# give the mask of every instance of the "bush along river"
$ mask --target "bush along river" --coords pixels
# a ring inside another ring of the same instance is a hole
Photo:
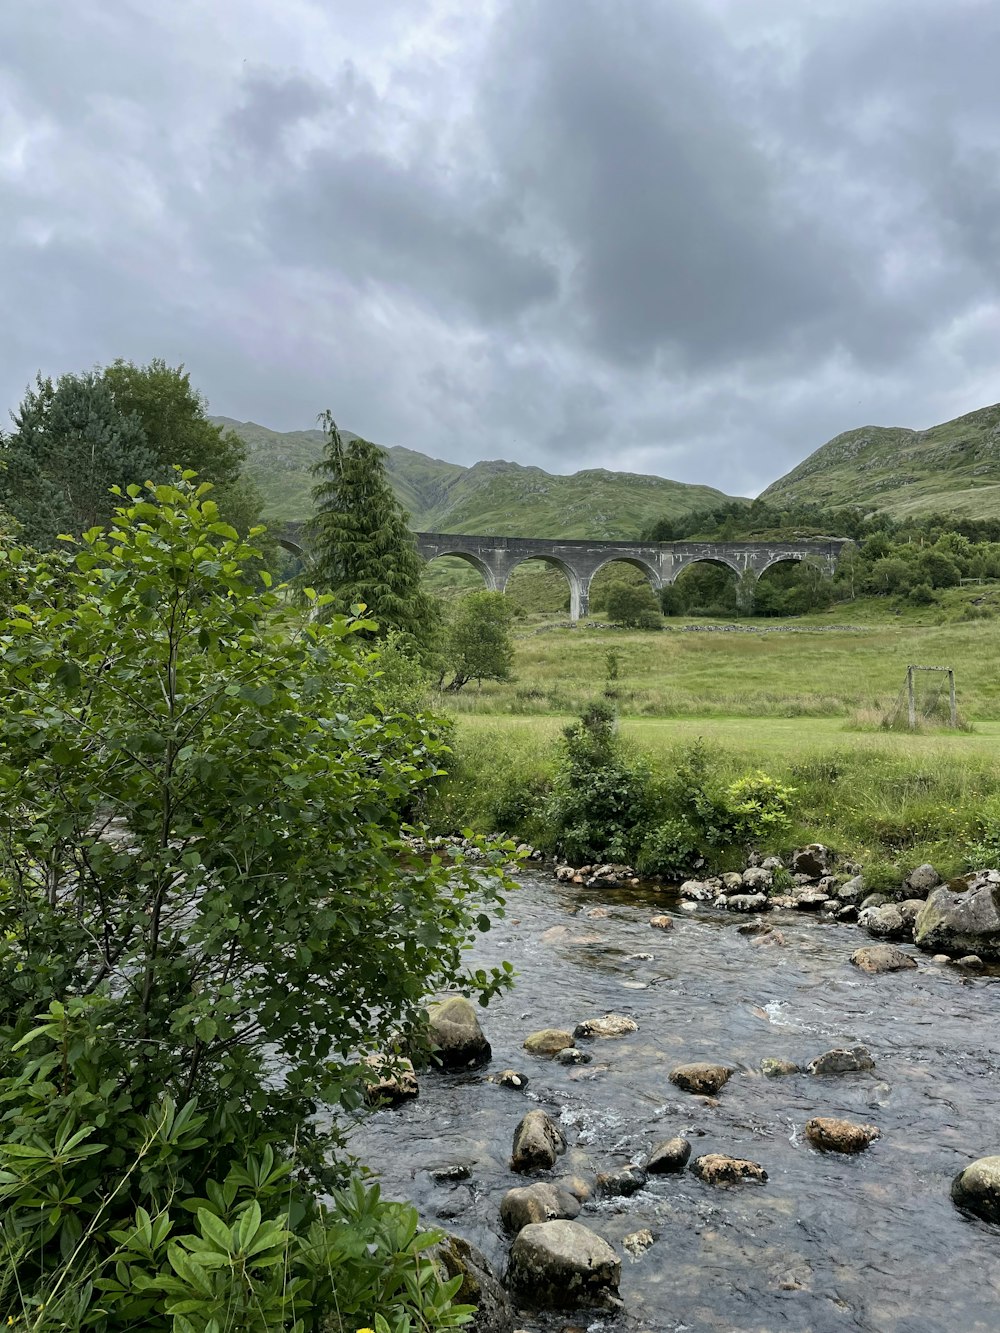
[[[871,974],[850,961],[865,940],[856,924],[784,905],[753,917],[657,887],[573,884],[532,868],[524,870],[507,914],[476,946],[482,964],[511,960],[519,976],[515,990],[477,1013],[492,1052],[469,1055],[476,1068],[420,1074],[419,1095],[375,1112],[357,1128],[349,1146],[378,1174],[385,1195],[413,1200],[426,1221],[478,1246],[511,1291],[514,1324],[525,1329],[602,1329],[922,1333],[1000,1328],[1000,1228],[960,1207],[952,1199],[953,1180],[976,1160],[999,1153],[1000,994],[994,968],[962,969],[898,941],[890,947],[914,963]],[[997,1178],[968,1179],[969,1200],[1000,1208],[1000,1161]]]

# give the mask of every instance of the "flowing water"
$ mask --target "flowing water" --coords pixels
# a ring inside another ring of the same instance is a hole
[[[903,1333],[1000,1330],[1000,1229],[966,1218],[949,1201],[950,1179],[973,1158],[1000,1152],[1000,991],[993,976],[968,977],[919,955],[920,970],[868,978],[847,962],[865,937],[853,927],[780,911],[766,919],[785,936],[785,947],[737,933],[746,918],[705,907],[690,911],[658,892],[574,888],[529,871],[507,914],[476,948],[484,963],[508,958],[518,971],[517,987],[481,1015],[494,1055],[489,1068],[463,1075],[424,1074],[418,1101],[373,1115],[355,1134],[351,1147],[379,1173],[386,1195],[414,1200],[423,1217],[472,1240],[502,1272],[509,1247],[497,1215],[503,1192],[526,1181],[507,1169],[513,1131],[524,1112],[539,1105],[561,1123],[570,1147],[553,1174],[641,1162],[652,1144],[681,1133],[691,1138],[693,1153],[720,1152],[761,1162],[770,1176],[767,1184],[714,1189],[689,1174],[653,1177],[637,1196],[586,1204],[578,1220],[609,1239],[621,1256],[624,1315],[521,1316],[522,1327],[623,1326],[627,1329]],[[541,1027],[568,1028],[610,1010],[634,1017],[640,1030],[625,1039],[577,1042],[594,1057],[589,1065],[566,1067],[524,1053],[522,1039]],[[764,1078],[759,1060],[776,1055],[801,1064],[834,1046],[861,1042],[875,1056],[875,1073]],[[803,1125],[818,1113],[877,1124],[884,1137],[858,1157],[819,1153],[804,1141]],[[738,1069],[713,1106],[676,1089],[667,1079],[674,1065],[698,1059]],[[510,1066],[530,1078],[526,1094],[490,1084],[485,1076]],[[646,1227],[656,1242],[636,1261],[622,1248],[623,1237]],[[471,1166],[468,1180],[437,1185],[429,1171],[452,1162]],[[651,913],[671,912],[676,928],[666,933],[648,926]]]

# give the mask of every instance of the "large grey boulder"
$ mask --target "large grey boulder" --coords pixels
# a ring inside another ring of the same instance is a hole
[[[951,1189],[952,1199],[956,1205],[991,1223],[1000,1223],[1000,1156],[989,1156],[975,1160],[955,1176]]]
[[[561,1131],[544,1111],[537,1109],[529,1112],[522,1118],[514,1133],[511,1167],[515,1172],[550,1169],[554,1165],[557,1157],[566,1150],[566,1141]]]
[[[428,1006],[429,1022],[429,1036],[436,1060],[444,1068],[450,1070],[477,1068],[489,1062],[492,1054],[491,1048],[479,1024],[476,1007],[463,996],[452,996]]]
[[[910,936],[913,924],[905,919],[898,904],[887,904],[865,908],[859,913],[858,924],[875,938],[890,940],[903,940]]]
[[[837,889],[837,897],[846,904],[858,904],[866,895],[863,876],[856,876],[848,880]]]
[[[461,1275],[462,1284],[454,1298],[455,1302],[475,1306],[476,1310],[471,1322],[464,1327],[471,1333],[513,1333],[514,1325],[513,1309],[508,1295],[498,1276],[492,1270],[485,1256],[465,1239],[447,1233],[441,1242],[430,1251],[430,1257],[446,1280]]]
[[[906,876],[905,884],[910,891],[912,896],[925,898],[927,894],[941,884],[941,877],[932,865],[926,863],[917,867]]]
[[[577,1218],[583,1203],[571,1192],[557,1183],[539,1182],[529,1186],[510,1189],[501,1201],[500,1215],[505,1228],[512,1233],[517,1233],[527,1225],[556,1220],[571,1220]]]
[[[914,928],[914,941],[921,948],[933,953],[946,953],[953,957],[974,954],[989,960],[1000,960],[1000,884],[990,878],[996,872],[985,872],[974,877],[968,889],[956,892],[946,885],[933,890],[917,916]]]
[[[561,1220],[525,1226],[518,1234],[511,1249],[507,1282],[526,1304],[539,1308],[566,1309],[618,1305],[618,1290],[621,1274],[621,1263],[615,1250],[604,1240],[576,1221]]]

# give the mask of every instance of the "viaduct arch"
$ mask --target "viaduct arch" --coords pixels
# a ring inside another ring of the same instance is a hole
[[[688,565],[706,561],[730,567],[737,576],[751,575],[755,580],[774,564],[814,557],[831,577],[841,552],[851,542],[845,538],[828,538],[795,542],[683,542],[645,543],[476,536],[460,534],[416,533],[417,551],[426,562],[445,556],[459,557],[478,569],[488,590],[503,592],[515,567],[529,560],[542,560],[562,569],[570,586],[571,619],[575,621],[588,615],[590,583],[597,571],[607,564],[618,560],[636,566],[646,574],[655,592],[674,581]]]

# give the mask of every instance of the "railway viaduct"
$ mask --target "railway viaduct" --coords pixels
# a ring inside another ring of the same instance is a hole
[[[541,560],[562,570],[570,587],[570,616],[575,621],[588,615],[590,583],[597,571],[615,560],[635,566],[644,573],[655,591],[673,582],[685,568],[702,560],[729,568],[739,576],[750,575],[755,579],[776,563],[814,558],[831,576],[847,539],[832,538],[795,542],[677,542],[651,543],[616,541],[557,540],[430,533],[416,533],[417,552],[427,561],[446,556],[458,557],[478,569],[488,590],[503,592],[514,568],[528,560]]]

